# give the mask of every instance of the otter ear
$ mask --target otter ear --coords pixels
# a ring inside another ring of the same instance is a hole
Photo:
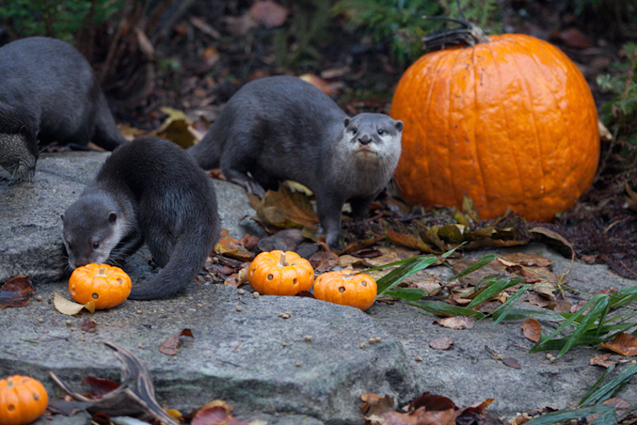
[[[349,126],[350,122],[351,121],[349,117],[347,117],[346,119],[345,117],[344,124],[345,128],[347,128]]]
[[[110,224],[115,224],[115,223],[117,219],[117,214],[114,212],[110,212],[109,215],[108,219]]]
[[[403,123],[401,120],[397,120],[395,123],[395,127],[398,131],[402,131],[403,129],[404,124]]]

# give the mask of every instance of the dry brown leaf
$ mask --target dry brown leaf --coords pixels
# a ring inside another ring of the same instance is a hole
[[[522,321],[522,331],[524,336],[528,339],[534,342],[538,342],[540,340],[542,333],[542,329],[541,324],[535,318],[530,318]]]
[[[626,200],[624,207],[630,209],[634,211],[637,211],[637,193],[631,189],[627,182],[625,184],[625,190],[628,196],[625,197],[625,202]]]
[[[290,13],[288,9],[270,0],[264,0],[260,1],[256,1],[249,10],[249,13],[254,20],[260,25],[266,28],[274,28],[282,25],[285,21],[289,13]]]
[[[391,243],[418,250],[425,253],[436,254],[441,254],[443,251],[434,248],[425,242],[423,240],[417,232],[413,231],[409,233],[396,231],[388,227],[386,229],[386,235]]]
[[[167,115],[167,117],[161,126],[147,135],[155,136],[167,139],[175,143],[183,148],[187,148],[193,145],[198,141],[190,130],[193,122],[188,118],[184,112],[173,108],[164,107],[160,110]]]
[[[504,358],[502,361],[503,364],[509,367],[516,369],[521,369],[521,367],[519,363],[516,359],[509,357],[508,358]]]
[[[215,245],[214,250],[217,254],[221,254],[244,261],[250,261],[254,258],[254,254],[246,249],[241,243],[240,241],[230,236],[227,229],[222,229],[218,243]]]
[[[498,262],[499,261],[508,266],[516,265],[527,266],[532,266],[547,267],[555,263],[551,260],[538,254],[532,253],[528,254],[524,253],[511,253],[498,258]]]
[[[215,400],[210,402],[198,409],[190,425],[248,425],[248,422],[243,420],[238,419],[233,416],[233,407],[225,401],[219,400]]]
[[[362,394],[361,398],[364,402],[360,407],[362,416],[366,421],[366,425],[452,425],[455,418],[455,413],[453,409],[441,412],[439,411],[429,411],[424,406],[413,409],[406,413],[400,413],[393,410],[393,397],[389,396],[381,397],[375,394]]]
[[[465,316],[455,316],[457,317],[452,317],[441,319],[434,321],[434,323],[439,324],[444,327],[455,329],[471,329],[474,325],[476,320],[474,318]]]
[[[89,301],[87,304],[83,305],[66,299],[57,292],[54,295],[54,307],[61,313],[67,315],[74,315],[80,312],[85,307],[89,312],[94,313],[95,309],[95,305],[93,301]]]
[[[0,289],[0,308],[13,307],[20,307],[25,306],[29,303],[32,294],[36,292],[28,276],[18,276],[7,281]]]
[[[589,36],[588,36],[575,27],[572,27],[561,31],[558,34],[559,38],[570,47],[584,49],[589,48],[593,46],[593,44]]]
[[[191,329],[183,329],[182,331],[169,337],[160,345],[159,350],[162,354],[169,355],[177,355],[179,346],[182,344],[183,339],[186,338],[194,339]]]
[[[293,192],[285,185],[281,185],[278,191],[273,191],[269,190],[262,199],[252,195],[251,194],[250,198],[259,218],[267,223],[281,228],[300,227],[312,228],[317,226],[318,219],[307,196],[300,192]]]
[[[430,341],[429,344],[430,347],[435,350],[447,350],[454,344],[453,340],[447,337],[440,337],[442,338],[437,338]]]
[[[611,353],[604,353],[606,354],[601,354],[594,357],[589,361],[590,365],[596,366],[600,366],[606,368],[607,368],[614,364],[619,363],[608,359],[611,355]]]
[[[562,236],[556,232],[545,227],[538,226],[533,228],[529,229],[529,233],[530,232],[537,235],[541,235],[547,238],[551,241],[559,244],[567,250],[569,251],[572,261],[575,256],[575,251],[572,245]]]
[[[80,324],[80,329],[85,332],[89,332],[92,333],[96,332],[97,324],[97,322],[92,318],[85,318]]]
[[[619,354],[627,357],[631,357],[637,355],[637,338],[632,335],[622,332],[614,337],[612,340],[605,343],[600,343],[600,346],[607,349]]]
[[[333,95],[337,94],[337,91],[331,83],[323,79],[316,75],[307,73],[302,75],[298,77],[305,81],[310,83],[321,90],[321,91],[329,96],[333,96]]]

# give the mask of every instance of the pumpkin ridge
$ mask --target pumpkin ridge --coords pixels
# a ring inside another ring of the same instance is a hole
[[[486,185],[487,178],[484,173],[484,162],[481,155],[479,155],[479,147],[477,131],[477,126],[475,123],[472,127],[473,138],[471,144],[472,155],[476,160],[476,166],[479,172],[480,185],[482,190],[480,191],[485,194],[485,201],[490,205],[489,196]],[[473,102],[474,104],[473,109],[475,112],[477,121],[479,116],[478,112],[479,108],[478,95],[478,86],[480,83],[480,76],[477,70],[478,66],[476,60],[476,50],[472,48],[471,57],[472,72],[474,80],[473,89],[474,93]],[[473,199],[474,203],[480,200]]]
[[[453,143],[449,143],[445,144],[447,151],[447,165],[446,169],[449,170],[449,180],[451,187],[452,193],[457,193],[457,184],[456,179],[458,174],[454,170],[454,166],[453,161],[455,156],[455,152],[458,146],[462,144],[462,140],[457,140]],[[448,97],[449,101],[449,106],[448,111],[445,115],[448,121],[445,126],[446,131],[450,133],[453,120],[454,111],[466,109],[461,104],[460,107],[455,103],[453,93],[456,93],[457,87],[453,85],[457,78],[453,78],[450,82],[448,86],[449,93]],[[459,63],[462,68],[463,63],[459,62],[463,50],[454,50],[457,52],[450,69],[451,75],[457,75],[454,71]],[[462,189],[467,186],[461,180],[460,187]],[[446,138],[451,142],[450,134],[446,132]],[[460,179],[463,179],[462,174],[461,175]]]
[[[542,141],[538,131],[538,127],[542,122],[536,115],[537,111],[534,102],[534,93],[530,86],[529,78],[524,78],[525,74],[522,69],[518,61],[518,55],[510,47],[511,43],[508,39],[507,42],[502,44],[511,58],[511,61],[518,72],[519,80],[523,85],[525,90],[524,101],[528,103],[527,106],[530,113],[531,122],[530,123],[535,135],[535,140],[539,155],[539,161],[537,161],[539,165],[540,176],[535,177],[537,170],[532,170],[534,176],[533,180],[541,179],[541,188],[539,199],[544,199],[546,194],[545,178],[546,174],[543,161],[541,160],[544,156]],[[529,180],[520,176],[520,180],[523,190],[528,194],[532,193],[528,189],[524,187],[524,181]],[[532,73],[542,74],[534,59],[533,61],[536,66]],[[529,206],[529,199],[525,200],[523,208],[526,210]],[[535,203],[537,199],[533,198],[530,203]],[[514,155],[517,163],[518,156]]]
[[[545,72],[549,70],[551,79],[558,80],[558,76],[551,72],[552,68],[546,69],[538,63],[536,55],[528,48],[526,43],[520,45],[520,50],[524,51],[527,55],[532,60],[536,67],[535,72],[543,77],[545,82],[549,81],[546,77]],[[548,187],[544,185],[546,173],[544,171],[544,161],[539,161],[542,167],[543,186],[545,189],[543,194],[545,198],[550,197],[561,196],[562,188],[565,181],[561,181],[559,185],[552,185]],[[569,147],[571,150],[574,139],[569,126],[566,111],[561,108],[555,108],[559,113],[568,142]],[[573,172],[573,156],[569,150],[568,156],[569,166],[566,174]],[[553,99],[555,105],[559,105],[559,98],[552,89],[548,86],[549,91]],[[562,53],[559,51],[551,49],[551,62],[556,63],[559,58],[556,58],[556,53]],[[562,149],[562,145],[558,145],[555,149]],[[555,47],[552,44],[548,43],[551,47]],[[567,61],[564,65],[570,65]],[[546,158],[543,154],[540,158]]]

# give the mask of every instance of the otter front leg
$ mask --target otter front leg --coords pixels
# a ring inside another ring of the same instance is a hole
[[[325,233],[327,245],[337,249],[342,249],[343,246],[340,239],[341,219],[342,208],[345,200],[334,196],[334,192],[326,191],[322,193],[316,193],[318,218],[322,229]]]
[[[375,198],[375,194],[374,196],[364,197],[356,197],[349,200],[352,212],[352,216],[357,219],[361,219],[365,221],[368,215],[370,206]]]

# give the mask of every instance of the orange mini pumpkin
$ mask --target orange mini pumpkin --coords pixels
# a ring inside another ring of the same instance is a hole
[[[342,305],[347,305],[358,308],[364,311],[372,306],[377,295],[377,285],[375,280],[367,274],[361,273],[356,273],[351,270],[342,270],[323,273],[318,276],[314,284],[314,295],[317,299]]]
[[[597,169],[599,154],[599,137],[597,111],[589,86],[576,65],[559,49],[547,42],[522,34],[494,35],[472,47],[447,49],[428,53],[415,62],[401,77],[393,98],[390,115],[403,121],[402,153],[395,175],[400,193],[407,202],[427,206],[461,207],[465,196],[471,198],[482,219],[491,219],[502,215],[510,208],[528,220],[551,221],[556,213],[568,209],[592,182]]]
[[[289,251],[285,252],[279,250],[268,252],[263,252],[257,255],[249,267],[248,276],[249,284],[259,293],[265,295],[294,295],[299,292],[311,289],[314,279],[314,271],[309,261],[301,257],[297,253]]]
[[[69,288],[72,298],[77,302],[83,304],[93,301],[96,309],[106,309],[111,308],[120,304],[130,295],[132,285],[130,277],[121,269],[117,267],[104,264],[100,265],[96,264],[88,264],[74,270],[69,280]]]
[[[0,424],[5,425],[22,425],[31,423],[41,416],[45,411],[48,404],[48,395],[42,383],[35,379],[25,376],[16,375],[0,380]]]

